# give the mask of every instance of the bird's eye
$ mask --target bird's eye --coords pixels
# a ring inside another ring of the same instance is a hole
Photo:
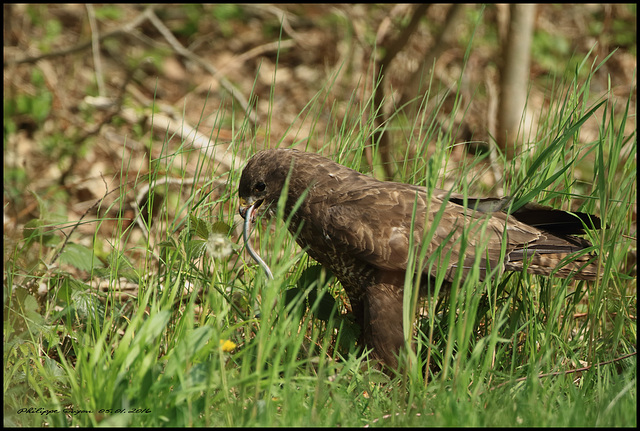
[[[266,186],[264,182],[261,181],[257,183],[254,188],[256,192],[262,192],[265,190]]]

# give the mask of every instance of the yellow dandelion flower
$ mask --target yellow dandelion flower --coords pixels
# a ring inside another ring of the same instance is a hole
[[[224,352],[230,352],[236,348],[236,344],[230,340],[222,340],[221,338],[220,343],[221,347]]]

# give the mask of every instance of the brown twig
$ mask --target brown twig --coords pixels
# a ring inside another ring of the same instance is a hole
[[[567,375],[576,373],[581,372],[588,371],[595,366],[601,366],[606,365],[620,361],[636,355],[636,352],[633,352],[614,359],[602,362],[571,370],[560,371],[540,374],[536,377],[540,378],[553,377],[563,375]],[[517,379],[504,382],[497,385],[488,389],[490,391],[494,390],[511,383],[515,383],[527,380],[530,377],[522,377]]]
[[[212,65],[183,46],[175,37],[171,32],[157,16],[153,11],[149,11],[149,19],[151,22],[162,35],[176,53],[199,65],[205,70],[213,76],[218,74],[217,69]],[[251,108],[248,102],[244,97],[226,78],[221,76],[217,78],[220,84],[236,101],[241,107],[246,114],[249,120],[254,124],[258,124],[258,118],[256,113]]]
[[[313,47],[291,27],[289,20],[289,14],[285,11],[279,8],[275,5],[263,4],[255,4],[251,5],[249,4],[246,6],[251,6],[261,11],[265,11],[274,15],[280,21],[283,31],[298,43],[299,43],[302,48],[309,49]]]
[[[93,43],[93,39],[75,46],[61,50],[34,56],[24,57],[17,60],[9,60],[4,63],[5,66],[20,64],[32,64],[44,59],[45,59],[68,55],[83,51],[91,47]],[[149,18],[149,14],[153,12],[154,6],[148,6],[144,11],[131,21],[119,28],[110,32],[104,34],[97,39],[101,42],[106,39],[123,34],[127,34],[137,27]]]

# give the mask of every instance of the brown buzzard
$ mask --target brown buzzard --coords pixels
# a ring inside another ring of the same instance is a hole
[[[397,355],[404,345],[403,326],[403,289],[409,257],[410,244],[426,248],[427,256],[437,257],[435,263],[422,269],[424,279],[435,276],[439,265],[445,265],[445,282],[452,282],[460,262],[463,275],[470,269],[479,253],[480,278],[484,277],[488,269],[499,268],[511,271],[526,271],[530,273],[589,280],[596,279],[597,271],[594,256],[583,252],[570,259],[562,260],[568,255],[591,246],[590,242],[571,235],[584,233],[583,223],[599,224],[598,218],[581,213],[572,214],[535,204],[528,204],[511,215],[500,211],[499,199],[469,199],[465,203],[461,196],[435,189],[429,198],[427,188],[401,183],[379,181],[318,155],[290,149],[262,150],[250,159],[242,174],[238,190],[241,201],[240,214],[244,217],[252,205],[258,213],[269,211],[272,215],[288,178],[287,194],[284,209],[287,218],[298,204],[288,228],[296,237],[297,242],[314,259],[330,270],[342,284],[348,296],[352,310],[361,329],[360,343],[373,349],[373,356],[393,368],[397,367]],[[449,256],[448,261],[438,261],[442,256]],[[432,230],[433,220],[439,221]],[[460,245],[464,237],[466,248]]]

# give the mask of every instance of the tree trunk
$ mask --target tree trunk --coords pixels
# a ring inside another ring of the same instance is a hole
[[[495,137],[498,147],[511,159],[521,145],[519,141],[524,137],[521,129],[528,88],[528,81],[530,73],[530,56],[535,10],[535,5],[529,4],[511,4],[510,9],[509,27],[504,45],[501,71],[500,98],[498,112],[498,123],[497,132]]]

